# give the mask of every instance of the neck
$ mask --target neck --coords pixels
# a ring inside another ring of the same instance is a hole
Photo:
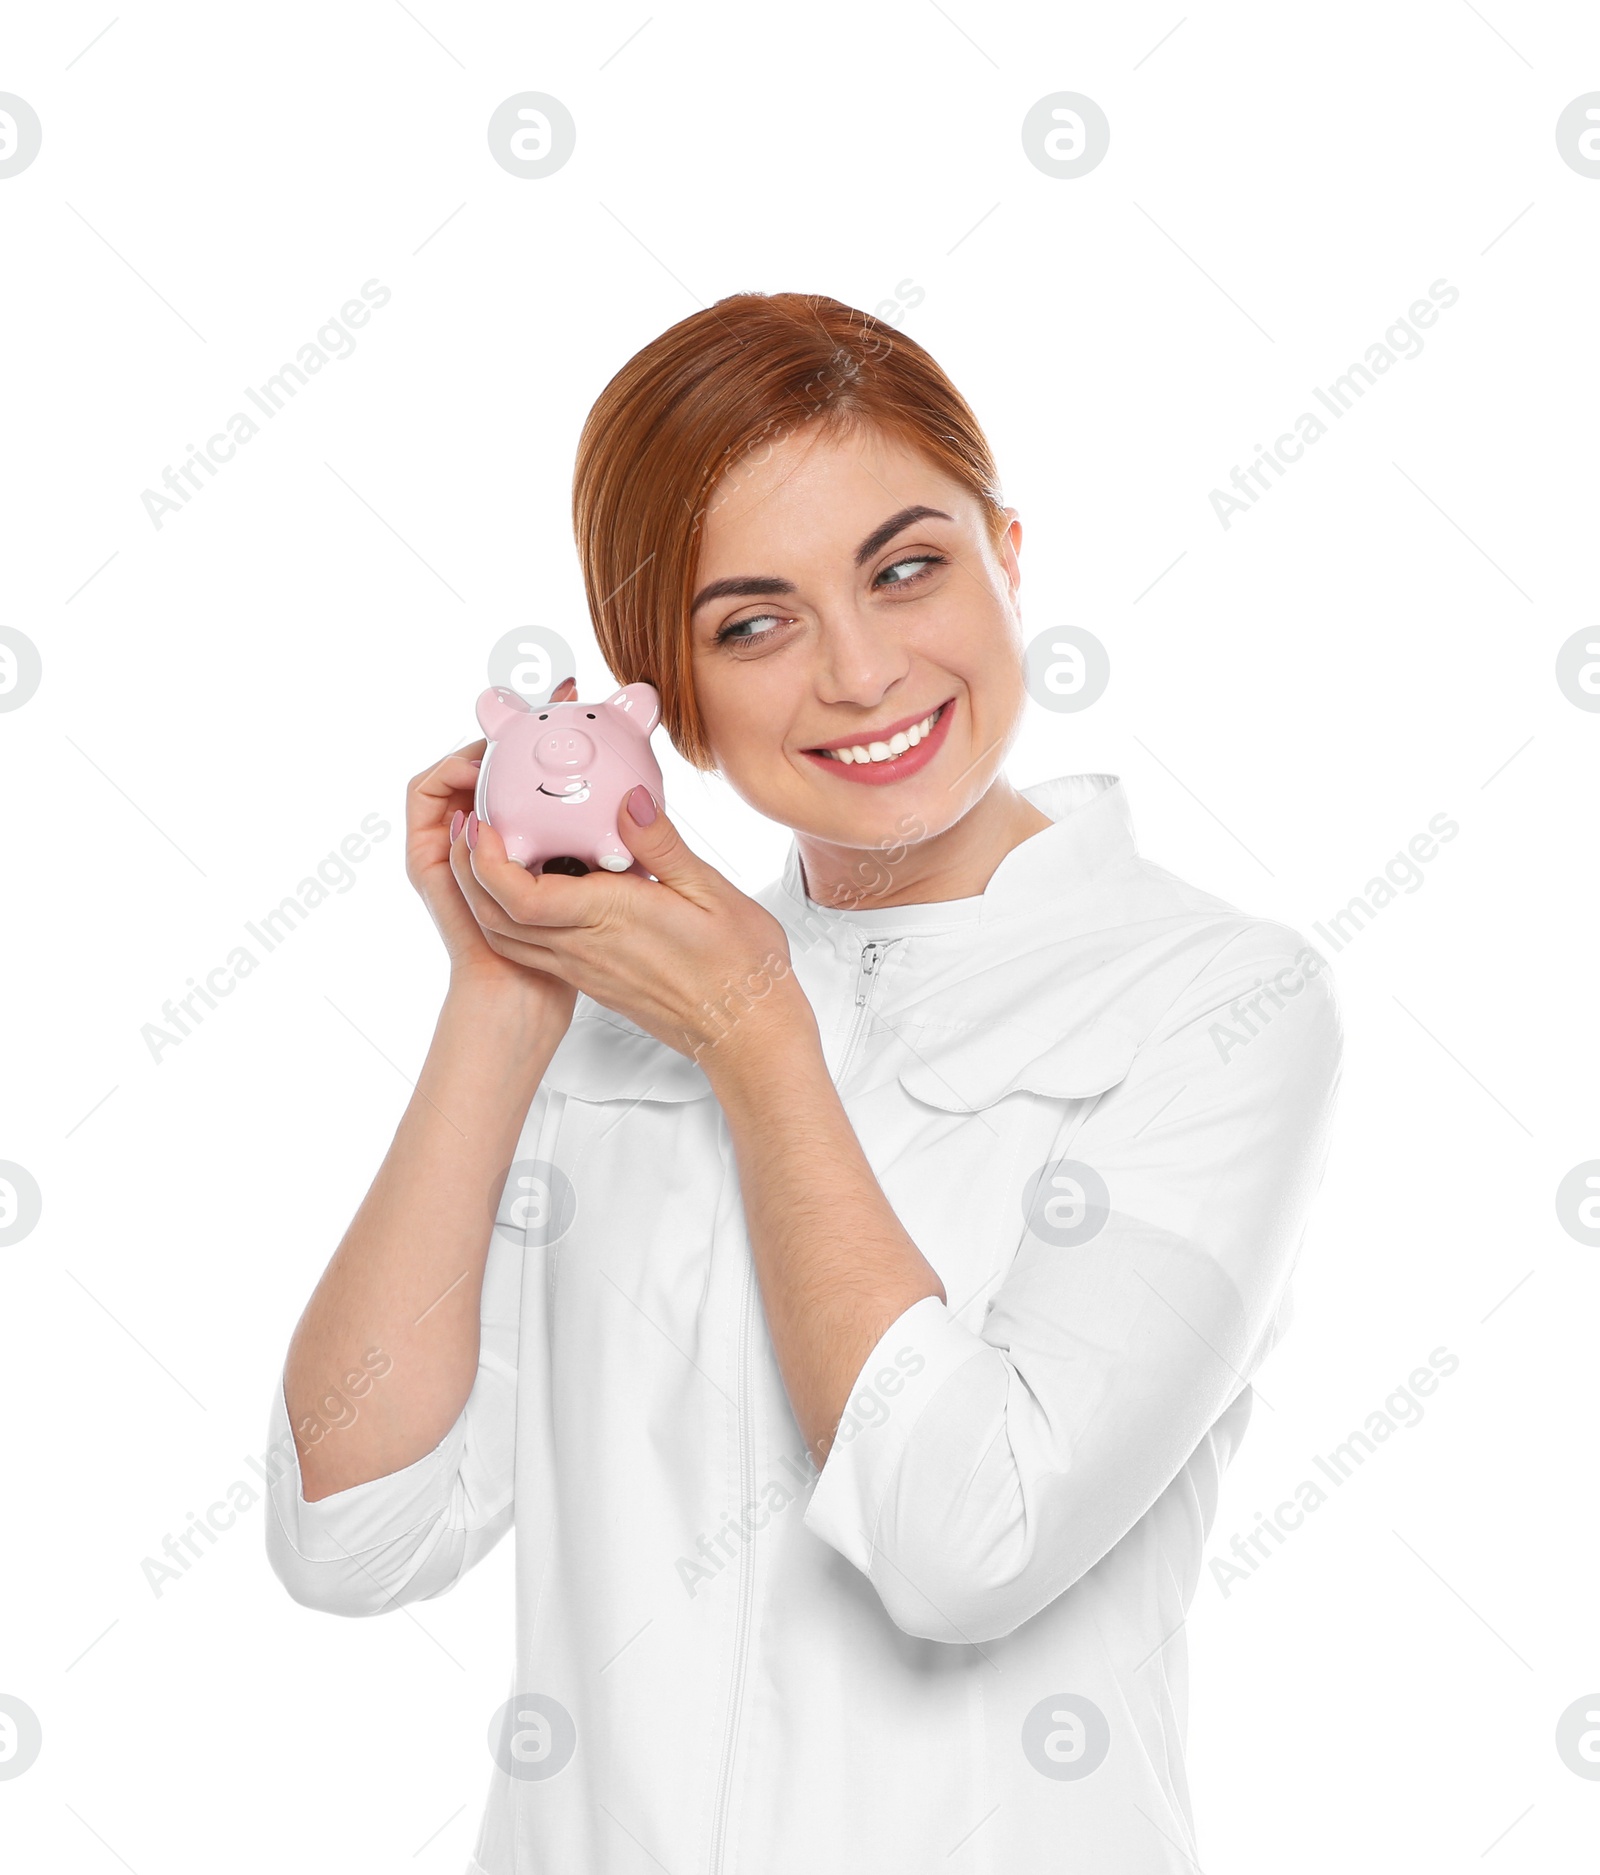
[[[1054,823],[1001,777],[965,815],[942,833],[913,844],[892,849],[892,857],[876,849],[839,845],[796,832],[806,891],[816,903],[838,910],[940,902],[982,895],[1004,856],[1025,840]]]

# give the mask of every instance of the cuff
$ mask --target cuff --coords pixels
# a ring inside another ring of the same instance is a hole
[[[945,1381],[958,1368],[995,1349],[979,1335],[955,1321],[941,1298],[930,1296],[918,1300],[890,1325],[868,1356],[857,1379],[809,1501],[803,1523],[866,1574],[870,1574],[874,1535],[887,1493],[915,1425]]]
[[[391,1543],[419,1526],[437,1520],[442,1507],[448,1503],[465,1441],[464,1416],[458,1419],[437,1448],[400,1470],[344,1489],[310,1503],[303,1497],[303,1481],[280,1376],[271,1411],[269,1445],[264,1461],[269,1493],[278,1523],[295,1554],[310,1562],[335,1562]]]

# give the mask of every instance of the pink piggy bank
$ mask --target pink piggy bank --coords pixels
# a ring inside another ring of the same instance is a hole
[[[635,785],[642,784],[662,803],[663,779],[648,738],[660,719],[660,697],[654,687],[643,682],[626,685],[601,704],[571,700],[532,705],[509,688],[491,687],[478,696],[475,713],[487,740],[474,801],[477,817],[500,833],[510,857],[530,870],[581,875],[597,868],[618,873],[631,870],[649,878],[622,841],[616,827],[622,802]]]

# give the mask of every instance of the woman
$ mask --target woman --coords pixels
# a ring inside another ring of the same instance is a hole
[[[638,873],[530,877],[470,812],[479,746],[439,761],[410,784],[408,866],[451,955],[450,984],[431,1049],[389,1155],[296,1329],[273,1419],[286,1462],[268,1522],[272,1564],[295,1599],[340,1614],[373,1614],[446,1591],[515,1523],[518,1614],[511,1696],[489,1727],[496,1766],[473,1869],[760,1873],[1191,1869],[1196,1851],[1184,1770],[1186,1617],[1223,1471],[1250,1417],[1251,1377],[1287,1323],[1287,1284],[1323,1162],[1339,1068],[1340,1026],[1326,971],[1295,930],[1244,915],[1139,858],[1120,781],[1077,774],[1018,791],[1002,772],[1024,705],[1017,521],[971,411],[922,347],[829,298],[747,294],[723,300],[647,345],[602,392],[580,440],[573,509],[595,631],[617,680],[654,684],[673,745],[795,836],[782,878],[751,899],[695,854],[643,787],[618,813]],[[329,1435],[318,1402],[347,1378],[357,1416]]]

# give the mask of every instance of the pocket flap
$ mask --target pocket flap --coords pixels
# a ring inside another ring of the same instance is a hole
[[[713,1089],[699,1065],[623,1018],[580,996],[572,1023],[552,1057],[543,1080],[551,1088],[588,1102],[651,1100],[681,1103],[709,1096]]]
[[[1037,1029],[1010,1024],[900,1026],[899,1033],[911,1056],[897,1072],[901,1086],[920,1101],[948,1112],[976,1112],[1015,1092],[1023,1091],[1064,1100],[1083,1099],[1102,1093],[1126,1078],[1140,1039],[1123,1025],[1104,1017],[1046,1041]]]

